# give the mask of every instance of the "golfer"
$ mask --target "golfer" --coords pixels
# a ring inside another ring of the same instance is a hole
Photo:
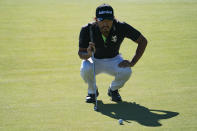
[[[91,103],[95,102],[95,97],[93,65],[92,61],[94,61],[95,67],[95,74],[97,75],[101,73],[106,73],[115,77],[115,78],[111,83],[108,90],[108,94],[111,98],[112,101],[118,102],[123,101],[119,93],[119,89],[127,82],[130,77],[132,72],[131,68],[136,64],[143,54],[147,45],[147,40],[140,32],[130,25],[124,22],[121,22],[116,19],[115,20],[113,8],[107,4],[102,4],[96,8],[96,13],[95,22],[90,23],[82,27],[80,32],[79,39],[79,49],[78,53],[79,57],[83,60],[81,66],[80,73],[83,79],[88,85],[88,94],[86,98],[86,103]],[[136,52],[131,60],[124,60],[119,52],[120,46],[125,37],[130,39],[138,44]],[[94,51],[94,58],[92,58],[92,51]],[[97,97],[99,94],[98,89],[96,86],[97,90]],[[91,35],[90,30],[92,32],[92,39],[90,33]],[[89,42],[92,40],[93,38],[93,42]]]

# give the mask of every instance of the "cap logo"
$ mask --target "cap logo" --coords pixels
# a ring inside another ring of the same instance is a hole
[[[99,14],[112,14],[112,11],[99,11]]]

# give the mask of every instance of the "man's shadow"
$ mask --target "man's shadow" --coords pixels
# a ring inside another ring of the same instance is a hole
[[[118,120],[118,119],[122,119],[126,122],[130,123],[131,121],[135,121],[141,124],[141,125],[154,127],[158,126],[162,126],[162,125],[159,121],[163,119],[168,119],[176,116],[180,113],[171,111],[157,110],[149,109],[145,107],[138,104],[133,103],[124,101],[125,102],[117,103],[113,103],[105,104],[100,100],[98,100],[98,112],[100,112],[102,114]]]

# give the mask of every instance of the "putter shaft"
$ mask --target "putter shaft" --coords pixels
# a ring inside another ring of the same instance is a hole
[[[93,66],[93,75],[94,79],[94,83],[93,87],[94,85],[95,95],[95,105],[94,110],[97,110],[97,95],[96,82],[95,69],[94,56],[94,52],[92,52],[92,56]]]

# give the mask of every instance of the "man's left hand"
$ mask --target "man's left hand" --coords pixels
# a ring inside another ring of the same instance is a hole
[[[123,68],[128,67],[132,67],[136,64],[127,60],[122,60],[124,61],[120,62],[118,66]]]

